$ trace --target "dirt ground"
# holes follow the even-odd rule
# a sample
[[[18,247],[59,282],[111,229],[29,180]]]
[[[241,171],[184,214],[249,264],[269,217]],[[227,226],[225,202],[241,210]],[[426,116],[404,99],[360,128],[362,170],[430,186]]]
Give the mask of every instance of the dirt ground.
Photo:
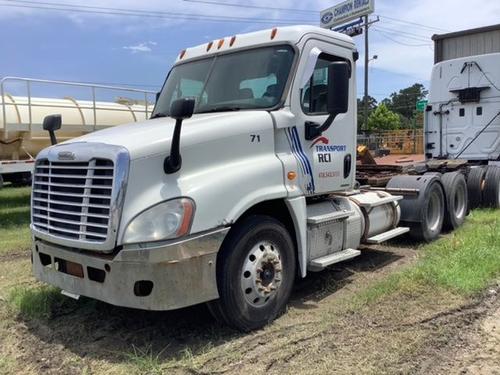
[[[432,368],[434,373],[471,374],[471,375],[486,374],[500,374],[500,299],[498,294],[500,289],[489,289],[488,295],[482,303],[471,307],[470,313],[475,314],[480,318],[472,320],[470,325],[466,329],[461,332],[460,336],[441,359],[441,365]],[[463,311],[458,311],[454,314],[461,314]]]
[[[316,374],[321,373],[358,374],[362,373],[469,374],[499,374],[500,352],[500,287],[492,289],[485,295],[471,302],[443,291],[416,298],[410,295],[391,295],[375,305],[352,307],[352,296],[370,284],[415,261],[419,251],[405,245],[397,244],[383,249],[374,246],[354,260],[313,275],[297,284],[287,313],[265,329],[249,334],[237,333],[215,323],[204,306],[163,313],[146,312],[116,307],[84,298],[77,302],[69,302],[57,307],[49,319],[34,320],[12,315],[3,292],[11,283],[32,284],[29,261],[25,254],[0,258],[0,373],[94,374],[215,373],[293,373]]]

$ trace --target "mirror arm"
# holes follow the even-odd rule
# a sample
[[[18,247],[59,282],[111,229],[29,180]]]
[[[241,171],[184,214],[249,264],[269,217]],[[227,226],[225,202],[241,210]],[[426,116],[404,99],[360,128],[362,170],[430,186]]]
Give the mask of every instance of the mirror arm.
[[[51,142],[52,146],[53,145],[57,144],[57,141],[56,136],[54,130],[48,130]]]
[[[328,116],[328,117],[325,122],[321,125],[317,123],[308,121],[305,124],[305,139],[308,140],[312,140],[319,136],[330,127],[337,115],[337,113],[333,113]]]
[[[177,119],[175,125],[172,142],[171,148],[170,155],[165,158],[164,163],[164,172],[167,174],[171,174],[176,172],[180,170],[182,164],[182,160],[180,152],[180,138],[182,122],[182,119]]]

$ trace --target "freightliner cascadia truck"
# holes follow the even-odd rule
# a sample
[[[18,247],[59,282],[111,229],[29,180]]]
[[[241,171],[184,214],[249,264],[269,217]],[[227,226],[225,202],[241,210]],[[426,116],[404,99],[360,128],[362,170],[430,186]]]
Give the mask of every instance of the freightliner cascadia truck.
[[[462,224],[468,211],[467,162],[443,164],[434,169],[424,164],[391,175],[380,166],[371,167],[371,172],[383,175],[376,187],[358,183],[356,157],[356,62],[358,55],[351,37],[316,27],[298,26],[266,30],[225,38],[181,51],[163,86],[150,120],[107,129],[54,145],[40,152],[36,159],[32,197],[33,270],[37,279],[60,288],[71,297],[87,296],[116,305],[149,310],[171,310],[205,302],[214,317],[241,331],[257,330],[277,317],[284,310],[296,279],[359,255],[362,245],[379,243],[403,234],[430,242],[444,230],[451,230]],[[476,187],[485,191],[481,205],[500,206],[500,169],[490,166],[492,172]],[[56,115],[45,118],[44,127],[54,136],[61,119]]]

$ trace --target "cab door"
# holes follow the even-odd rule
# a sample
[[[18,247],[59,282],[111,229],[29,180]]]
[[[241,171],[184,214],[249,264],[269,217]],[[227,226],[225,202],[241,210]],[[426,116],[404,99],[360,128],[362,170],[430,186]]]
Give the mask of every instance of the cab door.
[[[291,93],[291,110],[294,115],[296,125],[287,129],[288,136],[292,151],[296,157],[301,170],[304,192],[308,195],[318,195],[336,191],[348,190],[353,187],[355,170],[356,130],[355,115],[356,111],[354,67],[353,60],[353,47],[348,48],[333,43],[315,40],[305,42],[301,58]],[[306,139],[305,132],[306,123],[310,122],[322,125],[329,116],[327,110],[328,67],[334,61],[344,61],[351,65],[351,77],[349,81],[349,103],[347,113],[339,114],[328,129],[313,139]]]

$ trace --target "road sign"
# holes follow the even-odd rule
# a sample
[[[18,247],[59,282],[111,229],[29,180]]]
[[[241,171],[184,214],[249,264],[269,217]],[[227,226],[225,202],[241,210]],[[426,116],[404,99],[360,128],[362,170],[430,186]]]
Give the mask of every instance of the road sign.
[[[362,18],[361,18],[357,20],[356,21],[333,28],[333,31],[340,32],[352,37],[355,36],[359,35],[363,33],[363,29],[361,25],[363,22]]]
[[[428,101],[429,100],[421,100],[416,103],[416,108],[417,112],[424,112],[425,109],[427,105]]]
[[[342,24],[359,17],[365,16],[374,12],[374,4],[375,0],[348,0],[330,8],[323,10],[320,17],[320,26],[329,29],[335,26]]]

